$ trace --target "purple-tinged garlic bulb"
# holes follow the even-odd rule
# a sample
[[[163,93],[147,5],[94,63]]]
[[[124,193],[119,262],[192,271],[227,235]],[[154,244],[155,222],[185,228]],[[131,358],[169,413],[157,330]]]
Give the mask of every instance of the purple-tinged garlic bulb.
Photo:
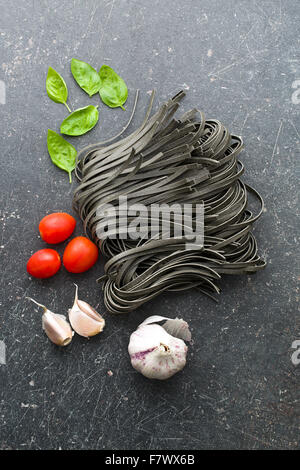
[[[187,347],[183,339],[190,341],[191,335],[187,323],[181,319],[169,319],[165,317],[157,316],[151,316],[142,323],[135,332],[131,334],[128,350],[131,359],[131,363],[134,368],[148,378],[153,379],[165,380],[182,370],[186,363]],[[158,325],[162,320],[167,320],[162,326]]]

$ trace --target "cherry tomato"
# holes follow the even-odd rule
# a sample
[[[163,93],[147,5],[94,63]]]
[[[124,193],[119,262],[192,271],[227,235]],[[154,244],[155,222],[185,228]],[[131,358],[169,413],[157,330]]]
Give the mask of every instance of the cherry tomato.
[[[37,278],[47,278],[53,276],[59,269],[61,265],[61,260],[59,255],[56,250],[50,249],[41,249],[33,254],[29,259],[27,263],[27,270],[30,275]]]
[[[66,247],[64,252],[63,259],[63,263],[66,269],[70,272],[75,273],[79,273],[84,272],[91,268],[96,262],[98,258],[98,249],[96,245],[86,237],[80,236],[70,241]]]
[[[72,216],[66,213],[60,212],[56,212],[58,213],[53,213],[46,216],[40,221],[39,226],[39,231],[42,239],[46,242],[50,244],[56,244],[68,239],[75,229],[76,221]]]

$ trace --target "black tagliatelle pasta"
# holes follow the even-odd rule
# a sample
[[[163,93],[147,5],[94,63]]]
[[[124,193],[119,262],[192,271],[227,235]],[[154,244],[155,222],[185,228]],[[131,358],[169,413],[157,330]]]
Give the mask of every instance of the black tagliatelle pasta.
[[[258,256],[256,241],[250,229],[263,211],[263,200],[255,190],[240,180],[245,168],[237,158],[244,145],[240,136],[232,135],[218,120],[205,120],[203,113],[193,109],[176,120],[174,116],[179,107],[179,103],[185,94],[181,91],[157,110],[150,118],[154,96],[153,91],[144,121],[138,129],[127,137],[117,140],[125,129],[113,139],[87,147],[79,153],[76,173],[81,182],[74,195],[74,206],[83,221],[85,230],[98,245],[102,253],[109,258],[105,266],[105,275],[97,281],[103,283],[104,298],[107,309],[113,313],[123,313],[131,311],[165,291],[180,291],[195,288],[208,295],[220,292],[216,282],[224,274],[239,274],[255,272],[265,266],[265,262]],[[148,209],[153,204],[178,204],[181,208],[186,204],[202,204],[204,208],[204,242],[202,246],[191,245],[187,248],[187,235],[183,229],[184,236],[176,236],[179,222],[175,217],[171,218],[171,232],[166,240],[158,219],[155,236],[135,238],[122,236],[122,228],[110,229],[105,238],[99,240],[99,231],[116,213],[102,210],[105,205],[118,209],[121,196],[127,196],[127,205],[141,204]],[[261,206],[259,213],[254,216],[247,206],[249,192],[256,196]],[[144,227],[148,227],[147,214],[141,210],[140,219],[145,221]],[[130,124],[137,102],[137,93],[131,117],[126,127]],[[127,216],[127,232],[133,218]],[[122,221],[123,213],[119,212],[117,221]],[[197,216],[193,208],[192,221]]]

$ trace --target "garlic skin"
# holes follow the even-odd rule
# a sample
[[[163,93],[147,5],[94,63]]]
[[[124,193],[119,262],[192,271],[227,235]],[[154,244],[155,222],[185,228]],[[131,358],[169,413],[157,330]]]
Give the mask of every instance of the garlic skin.
[[[59,346],[67,346],[71,341],[74,334],[69,324],[66,320],[66,317],[62,315],[56,314],[47,309],[45,306],[37,302],[33,299],[29,297],[26,298],[30,300],[40,307],[44,309],[44,312],[42,316],[42,325],[45,332],[49,339],[55,344]]]
[[[101,332],[105,326],[105,321],[101,315],[92,307],[86,302],[78,299],[78,287],[75,283],[76,290],[75,293],[75,297],[73,307],[69,311],[69,320],[73,329],[81,336],[88,338],[96,335]]]
[[[165,380],[182,370],[186,363],[186,357],[188,348],[183,340],[170,335],[163,327],[157,324],[150,324],[153,322],[160,321],[167,318],[155,316],[151,317],[141,324],[135,332],[131,334],[128,349],[132,366],[146,377],[152,379]],[[178,320],[166,319],[172,322],[183,322],[183,320]]]

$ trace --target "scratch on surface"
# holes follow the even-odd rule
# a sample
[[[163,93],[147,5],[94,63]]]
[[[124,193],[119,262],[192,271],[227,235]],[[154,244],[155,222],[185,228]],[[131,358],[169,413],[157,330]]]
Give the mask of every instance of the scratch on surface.
[[[59,432],[70,418],[72,417],[75,411],[76,410],[71,410],[67,417],[58,428],[57,432]]]
[[[120,329],[115,330],[112,334],[105,338],[104,342],[107,342],[111,337],[115,335],[121,331],[122,331],[122,328],[118,328]]]
[[[248,31],[245,35],[242,40],[239,44],[239,48],[242,45],[247,38],[248,36],[256,25],[258,24],[258,20],[257,22],[253,23],[249,30]]]
[[[277,134],[273,149],[272,155],[270,163],[270,168],[272,165],[275,153],[276,150],[279,137],[283,125],[283,121],[281,120],[279,128]]]
[[[257,9],[259,9],[265,18],[269,20],[269,17],[263,9],[264,8],[261,8],[258,4],[257,6],[257,2],[254,2],[255,5]]]
[[[240,132],[241,134],[249,117],[249,113],[248,112],[245,118],[241,128]]]
[[[103,368],[97,370],[91,375],[83,380],[82,383],[83,384],[87,381],[89,380],[97,374],[101,372],[103,372],[103,371],[104,366]],[[106,359],[109,355],[109,353],[105,354],[102,358],[101,356],[101,363],[103,367],[104,364]]]
[[[273,32],[274,31],[277,29],[272,27],[275,25],[273,24],[280,25],[282,24],[282,2],[283,1],[279,0],[279,16],[276,11],[276,18],[280,17],[279,18],[279,21],[278,21],[273,18],[269,14],[265,12],[265,10],[258,5],[257,2],[254,2],[256,8],[260,10],[264,17],[268,20],[268,23],[271,27]]]
[[[154,420],[155,418],[155,420],[165,414],[171,410],[168,409],[166,410],[161,413],[154,416],[149,419],[147,417],[142,420],[138,423],[137,422],[137,426],[138,428],[140,424],[144,424],[149,423],[149,422]]]
[[[279,5],[280,3],[279,9],[280,13],[279,14],[279,24],[283,23],[282,22],[282,0],[279,0]]]
[[[289,121],[293,127],[298,137],[299,139],[300,137],[299,133],[293,121],[291,120],[289,120]]]
[[[224,72],[235,66],[243,63],[244,61],[245,63],[246,58],[243,58],[219,70],[215,71],[209,73],[208,76],[217,75]]]
[[[28,412],[31,408],[29,407],[27,407],[26,410],[19,421],[18,422],[16,426],[14,428],[12,432],[9,436],[9,437],[13,435],[15,431],[15,429],[17,429],[18,428],[20,424],[23,420]]]
[[[248,49],[248,53],[249,55],[253,60],[253,62],[258,63],[258,61],[255,56],[254,54],[250,49],[248,45],[248,43],[246,43],[246,48]]]
[[[90,30],[90,26],[92,25],[95,15],[97,11],[100,7],[101,6],[96,6],[93,11],[90,18],[88,25],[86,29],[86,32],[82,35],[82,39],[85,39],[87,35],[87,34]]]
[[[111,17],[113,9],[115,2],[115,0],[112,0],[112,2],[110,10],[105,23],[103,29],[100,39],[99,45],[98,48],[100,51],[102,43],[108,24],[108,23]]]
[[[243,435],[255,440],[256,441],[262,444],[263,444],[268,447],[273,447],[277,448],[279,446],[277,445],[273,444],[267,441],[261,439],[253,435],[235,427],[231,426],[232,428],[233,429],[237,431]]]

